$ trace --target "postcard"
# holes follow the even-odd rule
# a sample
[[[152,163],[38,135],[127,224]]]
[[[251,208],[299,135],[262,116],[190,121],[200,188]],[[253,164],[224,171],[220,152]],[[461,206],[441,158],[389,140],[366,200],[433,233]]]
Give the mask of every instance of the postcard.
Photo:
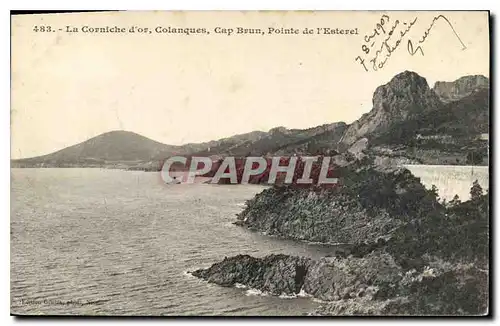
[[[490,22],[489,11],[107,11],[15,14],[11,16],[11,211],[10,224],[11,314],[17,316],[392,316],[488,316],[490,312],[489,236]]]

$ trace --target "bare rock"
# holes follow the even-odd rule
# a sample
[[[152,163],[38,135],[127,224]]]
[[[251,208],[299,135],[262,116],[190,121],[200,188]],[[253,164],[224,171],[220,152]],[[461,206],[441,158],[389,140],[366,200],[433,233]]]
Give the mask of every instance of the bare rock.
[[[435,92],[443,102],[451,102],[456,101],[468,96],[477,91],[483,89],[489,89],[489,80],[487,77],[480,75],[473,75],[471,76],[465,76],[458,79],[452,82],[448,82],[440,81],[436,82],[433,89]]]
[[[348,150],[351,154],[353,154],[355,158],[359,160],[363,159],[366,155],[364,152],[368,147],[368,139],[366,138],[361,138],[352,145],[351,146]]]
[[[390,82],[377,88],[373,96],[373,106],[372,110],[350,125],[343,137],[341,142],[348,145],[352,144],[360,138],[371,135],[385,132],[393,124],[406,120],[416,114],[427,111],[439,110],[443,105],[434,91],[429,88],[426,79],[413,72],[405,71],[392,78]]]
[[[237,256],[226,258],[221,262],[214,264],[210,268],[193,271],[192,275],[223,286],[232,286],[240,284],[276,295],[286,294],[291,295],[299,293],[303,285],[304,279],[312,260],[308,258],[283,255],[270,255],[261,259],[252,257],[247,255],[237,255]]]

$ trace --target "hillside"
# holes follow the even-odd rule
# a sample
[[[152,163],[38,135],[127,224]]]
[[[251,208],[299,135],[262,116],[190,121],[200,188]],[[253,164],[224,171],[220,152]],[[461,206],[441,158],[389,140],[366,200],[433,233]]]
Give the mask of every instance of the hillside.
[[[352,145],[363,139],[363,148],[355,150],[377,155],[394,157],[417,163],[432,164],[487,164],[488,158],[489,108],[489,79],[483,76],[464,76],[452,82],[436,82],[434,88],[430,88],[426,79],[411,71],[405,71],[393,77],[387,84],[377,87],[374,93],[372,110],[349,125],[343,122],[338,122],[305,129],[288,129],[284,127],[277,127],[267,131],[254,131],[204,143],[191,143],[179,146],[166,145],[129,131],[112,131],[48,155],[11,161],[14,167],[30,167],[47,166],[60,167],[83,166],[87,167],[102,166],[157,171],[164,159],[172,155],[211,156],[214,160],[228,155],[240,157],[250,156],[333,155],[351,150]]]
[[[433,164],[486,165],[488,160],[489,106],[489,82],[485,76],[464,76],[453,82],[437,82],[432,90],[424,78],[413,72],[407,71],[397,75],[388,83],[377,88],[374,94],[372,110],[350,125],[339,144],[339,150],[343,151],[363,137],[369,145],[365,151],[376,155],[387,156],[417,163]]]
[[[206,150],[193,153],[193,155],[214,155],[251,156],[281,155],[300,154],[302,155],[324,153],[335,148],[337,143],[340,139],[347,125],[343,122],[338,122],[305,129],[288,129],[284,127],[277,127],[270,130],[266,133],[261,133],[258,138],[245,140],[237,144],[225,142]]]
[[[242,143],[256,141],[266,132],[256,131],[205,143],[191,143],[179,146],[163,144],[133,132],[125,131],[111,131],[92,138],[83,142],[46,155],[23,159],[12,160],[13,167],[71,167],[75,166],[96,167],[104,166],[109,167],[144,169],[146,167],[158,166],[161,161],[172,155],[186,155],[215,147],[215,148],[232,147]]]
[[[380,135],[374,138],[376,143],[385,144],[402,144],[411,142],[418,134],[422,136],[441,135],[448,135],[459,138],[462,137],[473,137],[481,133],[488,133],[489,127],[489,105],[488,90],[483,89],[476,92],[457,101],[448,103],[442,107],[439,111],[431,112],[423,112],[407,120],[396,123],[389,127],[387,131]]]
[[[452,82],[444,82],[440,81],[436,82],[433,88],[434,92],[437,94],[441,101],[446,103],[459,100],[479,90],[489,88],[489,79],[484,76],[480,75],[474,75],[470,76],[465,76],[458,79]]]
[[[342,139],[341,144],[345,147],[351,145],[357,140],[364,137],[372,137],[390,130],[391,126],[404,121],[413,119],[417,115],[427,112],[434,112],[439,110],[444,106],[434,91],[429,88],[426,79],[413,72],[405,71],[393,77],[387,84],[377,87],[373,96],[373,109],[351,124]]]
[[[160,153],[166,153],[175,150],[175,146],[166,145],[129,131],[112,131],[100,135],[78,144],[71,146],[50,154],[26,159],[13,160],[13,164],[18,165],[37,165],[42,164],[52,166],[60,166],[84,164],[104,164],[108,162],[138,161],[148,159]]]
[[[489,134],[489,89],[478,89],[458,100],[445,103],[439,111],[429,113],[424,112],[408,120],[393,124],[385,133],[372,138],[371,143],[373,151],[377,153],[389,151],[392,156],[407,157],[425,164],[431,164],[488,165],[489,148],[488,139],[480,136]]]
[[[403,168],[383,171],[366,160],[341,169],[342,187],[304,189],[291,186],[269,187],[247,202],[234,224],[270,236],[333,246],[329,254],[319,259],[302,256],[292,256],[283,254],[260,257],[241,255],[227,257],[209,267],[195,270],[190,274],[211,283],[227,287],[237,286],[260,290],[264,295],[312,297],[321,300],[321,305],[313,315],[467,315],[482,315],[488,310],[489,254],[489,195],[475,182],[470,189],[471,199],[462,203],[458,198],[446,203],[439,200],[436,188],[428,189],[410,171]]]

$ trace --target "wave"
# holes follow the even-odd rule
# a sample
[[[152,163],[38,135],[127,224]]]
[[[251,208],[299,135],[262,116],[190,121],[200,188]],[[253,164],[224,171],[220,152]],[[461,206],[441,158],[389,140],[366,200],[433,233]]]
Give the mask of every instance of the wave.
[[[312,301],[317,303],[321,303],[322,304],[331,302],[332,301],[327,301],[316,298],[312,298]]]
[[[196,277],[197,276],[192,275],[191,271],[186,270],[181,273],[185,276],[188,276],[189,278],[200,279]]]
[[[267,292],[256,289],[250,288],[245,293],[246,296],[268,296],[271,295]]]
[[[304,298],[312,298],[312,295],[308,294],[302,287],[298,294],[291,294],[293,295],[283,293],[277,297],[284,299]]]
[[[301,289],[297,295],[298,297],[307,298],[312,298],[313,296],[305,291],[302,287]]]
[[[298,297],[298,295],[296,294],[289,295],[289,294],[282,293],[282,294],[278,296],[281,299],[294,299]]]
[[[238,283],[235,283],[234,287],[237,288],[241,289],[245,289],[248,288],[246,285]]]
[[[208,269],[210,266],[205,265],[205,266],[194,267],[189,269],[190,270],[184,270],[182,273],[182,275],[186,276],[192,279],[194,279],[205,282],[208,282],[204,280],[193,275],[192,276],[192,272],[197,270],[200,269]]]
[[[282,293],[279,295],[274,295],[268,292],[253,288],[249,288],[246,286],[242,284],[236,283],[234,287],[239,288],[247,289],[244,294],[247,296],[273,296],[277,297],[281,299],[286,299],[307,298],[312,298],[312,295],[311,295],[304,291],[303,287],[298,294],[290,294]],[[314,302],[318,299],[313,299]]]

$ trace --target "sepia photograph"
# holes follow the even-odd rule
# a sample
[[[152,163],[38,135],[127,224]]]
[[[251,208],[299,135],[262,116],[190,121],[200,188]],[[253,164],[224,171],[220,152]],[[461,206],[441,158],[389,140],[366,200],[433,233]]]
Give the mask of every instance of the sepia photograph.
[[[10,314],[14,316],[267,316],[338,317],[376,316],[491,317],[490,236],[490,11],[99,11],[93,12],[11,13]]]

